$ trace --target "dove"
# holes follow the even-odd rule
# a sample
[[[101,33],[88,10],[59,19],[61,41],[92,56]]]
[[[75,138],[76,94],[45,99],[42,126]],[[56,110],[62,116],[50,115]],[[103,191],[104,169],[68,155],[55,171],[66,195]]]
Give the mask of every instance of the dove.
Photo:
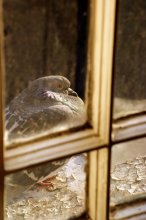
[[[8,135],[9,140],[17,139],[30,136],[29,135],[39,134],[45,132],[47,129],[47,132],[51,132],[61,128],[70,128],[74,126],[78,126],[83,125],[86,121],[86,115],[84,102],[79,97],[77,93],[70,88],[71,84],[69,80],[63,76],[57,75],[38,78],[30,83],[27,88],[26,88],[11,101],[6,108],[5,115],[5,125]],[[42,185],[49,186],[51,185],[50,179],[55,178],[56,174],[48,175],[68,162],[72,158],[70,157],[68,158],[64,158],[57,161],[52,161],[38,167],[28,168],[18,173],[12,174],[10,180],[10,184],[26,185],[34,183],[38,183]]]
[[[28,87],[26,88],[11,101],[6,108],[5,115],[5,126],[8,140],[12,140],[27,137],[45,132],[51,133],[51,132],[63,130],[67,128],[71,128],[75,126],[79,126],[83,125],[86,121],[86,115],[84,102],[82,100],[77,94],[77,93],[70,88],[71,83],[66,77],[58,75],[51,76],[47,76],[39,78],[29,83]]]

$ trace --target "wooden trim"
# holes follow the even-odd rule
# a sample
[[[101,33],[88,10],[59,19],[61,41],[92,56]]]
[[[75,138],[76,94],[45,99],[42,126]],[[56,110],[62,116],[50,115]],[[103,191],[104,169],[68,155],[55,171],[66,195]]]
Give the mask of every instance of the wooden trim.
[[[134,197],[133,197],[131,201],[127,202],[126,201],[122,204],[115,205],[115,206],[110,208],[110,220],[123,220],[127,219],[129,220],[144,219],[142,220],[146,219],[146,199],[145,197],[141,198],[140,199],[140,195],[138,195],[136,201]]]
[[[0,28],[1,26],[0,31],[0,169],[2,172],[3,168],[3,152],[4,154],[3,149],[3,120],[4,122],[3,118],[4,100],[5,94],[4,77],[4,62],[3,45],[3,34],[2,36],[3,28],[3,24],[2,20],[3,16],[2,9],[2,1],[0,1]]]
[[[99,150],[98,155],[98,176],[97,181],[98,179],[97,186],[97,199],[96,208],[97,206],[96,213],[96,218],[97,220],[101,219],[106,220],[107,212],[106,214],[107,206],[107,182],[108,174],[107,176],[108,166],[108,149],[106,148]]]
[[[107,191],[108,171],[108,148],[104,148],[94,151],[92,151],[89,156],[89,199],[88,203],[89,207],[88,206],[89,212],[89,216],[90,216],[92,220],[98,220],[103,219],[101,220],[106,220],[107,210]]]
[[[126,140],[126,139],[140,136],[146,134],[146,113],[139,113],[141,114],[136,114],[127,116],[119,119],[114,120],[113,125],[112,138],[113,142],[116,142],[122,140]]]
[[[97,197],[96,199],[97,195],[96,196],[97,192],[97,174],[98,170],[97,163],[97,151],[93,151],[89,153],[89,177],[88,192],[89,192],[88,199],[88,208],[87,206],[89,215],[90,216],[92,220],[96,220],[96,209]]]
[[[87,101],[89,108],[88,107],[89,112],[92,117],[90,121],[89,121],[92,125],[95,132],[104,140],[106,145],[109,141],[109,131],[110,109],[110,105],[112,73],[113,48],[114,38],[115,14],[116,0],[108,1],[110,0],[91,0],[91,7],[90,12],[91,16],[89,33],[90,31],[89,40],[89,46],[88,69],[89,76],[90,81],[87,89],[88,93]]]
[[[97,146],[101,146],[104,144],[102,140],[94,135],[91,135],[89,130],[83,132],[83,131],[66,136],[58,137],[51,139],[36,142],[28,144],[22,147],[16,148],[9,150],[6,151],[5,156],[5,169],[8,171],[16,169],[18,169],[42,162],[48,161],[51,160],[70,155],[78,153],[83,152],[96,148]]]
[[[93,88],[92,101],[92,122],[94,131],[99,134],[99,136],[105,145],[109,143],[110,122],[111,94],[112,67],[113,51],[114,32],[115,22],[115,13],[116,1],[114,0],[110,1],[106,0],[92,0],[92,6],[91,13],[94,17],[94,23],[92,19],[94,25],[93,50],[91,57],[92,64],[91,67],[92,79]],[[108,152],[108,148],[104,148],[98,150],[92,151],[89,156],[89,194],[88,209],[89,215],[92,220],[107,220],[107,196],[108,190],[107,186],[108,180],[108,158],[109,154]],[[99,95],[97,98],[97,93]]]
[[[104,138],[106,144],[108,144],[110,135],[109,133],[110,131],[110,117],[111,105],[112,77],[113,54],[114,42],[115,21],[116,5],[116,0],[104,0],[104,13],[103,11],[104,18],[103,41],[102,51],[101,76],[101,97],[100,99],[101,103],[100,126],[100,130],[102,138]],[[97,13],[98,15],[100,9],[98,6],[98,10]]]
[[[4,98],[3,100],[5,88],[3,81],[4,83],[3,77],[4,79],[4,65],[3,48],[3,39],[2,35],[3,29],[3,24],[2,20],[3,16],[2,7],[2,0],[0,0],[0,219],[4,219],[4,157],[3,140],[3,120]]]

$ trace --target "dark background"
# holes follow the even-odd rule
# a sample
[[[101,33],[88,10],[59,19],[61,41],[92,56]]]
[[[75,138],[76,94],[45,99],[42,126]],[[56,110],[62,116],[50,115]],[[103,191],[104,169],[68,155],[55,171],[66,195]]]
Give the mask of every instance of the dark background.
[[[132,99],[146,99],[146,0],[118,0],[117,3],[116,37],[115,46],[115,50],[114,73],[115,79],[114,86],[114,96],[117,97]]]
[[[6,81],[6,103],[7,103],[28,85],[29,81],[33,80],[42,76],[51,75],[57,75],[57,74],[65,76],[71,81],[72,88],[78,92],[79,96],[84,99],[85,84],[86,76],[87,27],[88,13],[87,7],[88,3],[87,0],[31,0],[3,0],[4,18],[4,49],[6,73],[5,77]]]
[[[71,1],[61,0],[4,0],[3,6],[4,8],[4,31],[6,79],[6,104],[23,89],[27,86],[30,81],[42,76],[57,74],[66,76],[71,82],[73,89],[77,91],[80,97],[84,99],[85,84],[86,76],[87,34],[88,24],[88,10],[89,0],[69,0]],[[114,78],[114,96],[117,97],[132,99],[146,99],[146,87],[146,0],[117,0],[117,11],[115,43]]]

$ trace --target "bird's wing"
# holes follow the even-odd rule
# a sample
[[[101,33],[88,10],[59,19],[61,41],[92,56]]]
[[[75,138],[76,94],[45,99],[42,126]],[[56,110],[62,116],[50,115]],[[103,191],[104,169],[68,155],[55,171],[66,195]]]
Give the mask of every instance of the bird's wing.
[[[6,128],[8,131],[9,138],[24,137],[25,137],[39,133],[39,134],[45,131],[49,131],[49,133],[54,130],[55,132],[55,128],[57,131],[60,127],[67,126],[71,126],[71,123],[75,122],[73,121],[74,117],[75,119],[73,111],[66,105],[61,104],[63,103],[49,107],[40,109],[39,112],[37,108],[33,109],[33,111],[26,111],[20,112],[22,113],[16,111],[7,113],[6,124]]]

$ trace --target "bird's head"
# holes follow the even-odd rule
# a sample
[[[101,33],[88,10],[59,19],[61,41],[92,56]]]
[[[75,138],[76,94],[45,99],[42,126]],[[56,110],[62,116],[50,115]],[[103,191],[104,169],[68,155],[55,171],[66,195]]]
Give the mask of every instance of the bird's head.
[[[39,91],[43,90],[55,92],[60,93],[72,95],[76,95],[76,93],[71,89],[70,88],[70,81],[66,78],[62,76],[58,75],[53,75],[55,76],[48,76],[39,78],[33,81],[29,84],[29,89],[33,90],[34,91]]]

